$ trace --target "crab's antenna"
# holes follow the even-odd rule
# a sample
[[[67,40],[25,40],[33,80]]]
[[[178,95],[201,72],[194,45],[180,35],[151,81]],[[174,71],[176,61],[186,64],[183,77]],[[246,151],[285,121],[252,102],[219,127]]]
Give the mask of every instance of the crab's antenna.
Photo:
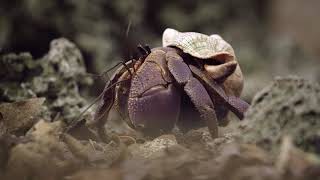
[[[81,121],[81,117],[96,103],[101,99],[105,91],[106,91],[112,88],[116,85],[124,82],[129,80],[131,79],[126,79],[119,81],[112,84],[101,93],[100,94],[100,95],[96,98],[81,112],[75,119],[75,120],[70,123],[66,129],[65,132],[67,132],[75,126]],[[99,115],[98,119],[102,118],[103,116],[102,114],[101,118]]]
[[[129,33],[131,26],[132,23],[131,19],[130,19],[127,26],[126,31],[126,37],[130,36],[129,35]]]
[[[150,46],[147,44],[146,45],[145,43],[144,48],[149,55],[151,52]]]
[[[130,77],[129,79],[122,80],[122,81],[126,81],[133,77],[133,76],[130,69],[126,63],[122,62],[122,66],[123,64],[125,68],[129,71]],[[118,108],[115,108],[120,116],[120,117],[124,122],[125,120],[125,118],[122,114]],[[107,109],[102,113],[101,117],[98,117],[98,121],[102,118],[107,110]],[[110,79],[109,75],[108,78],[109,79]],[[108,87],[107,91],[109,89]],[[117,81],[120,82],[121,82],[121,81]],[[133,68],[134,70],[134,67]]]
[[[106,122],[107,121],[106,119],[102,121],[99,121],[104,117],[105,113],[110,109],[106,109],[96,118],[95,119],[95,126],[99,127],[98,128],[97,130],[100,137],[102,137],[104,139],[108,139],[108,135],[105,132],[105,128],[104,130],[103,126]],[[120,81],[117,82],[111,85],[106,89],[103,91],[107,91],[108,90],[117,84],[130,80],[130,78]],[[125,120],[125,119],[122,115],[120,111],[116,108],[116,109],[120,115],[121,118],[124,122]]]
[[[129,79],[132,78],[132,74],[131,71],[127,65],[128,64],[123,63],[123,64],[128,71],[129,71],[130,77],[131,78],[123,80],[122,79],[122,83],[124,81],[130,80]],[[120,116],[122,120],[125,120],[124,116],[122,114],[118,108],[116,108],[116,109]],[[106,110],[105,110],[102,115],[103,118],[104,113],[105,115]],[[110,79],[109,75],[108,78],[109,79]],[[99,119],[102,117],[97,118]],[[108,87],[107,91],[109,89]],[[120,82],[121,82],[121,81],[117,81]]]
[[[143,46],[139,44],[138,47],[139,52],[144,56],[149,54],[151,51],[149,47]],[[128,25],[126,31],[126,38],[129,38],[129,34],[132,23],[131,18],[128,23]],[[130,56],[129,60],[130,58],[132,62],[133,65],[134,63],[133,63],[135,59],[135,58],[132,57],[132,53],[130,52],[131,48],[129,46],[128,48]],[[133,74],[132,73],[125,63],[123,64],[129,72],[131,77],[133,77]],[[133,66],[133,72],[136,73],[136,69],[135,69],[134,65]],[[139,81],[141,81],[140,78],[137,74],[134,74],[138,77]]]
[[[126,63],[122,62],[122,65],[126,68],[129,73],[131,78],[133,77],[133,75],[130,69]],[[133,68],[134,70],[134,67]]]
[[[118,62],[110,68],[106,70],[99,74],[87,73],[86,74],[86,75],[96,78],[100,78],[104,77],[104,75],[108,73],[120,65],[123,64],[123,61],[120,61]]]
[[[140,53],[144,56],[145,56],[151,53],[151,50],[149,46],[147,45],[142,46],[140,43],[137,47]]]
[[[89,77],[90,76],[96,78],[103,78],[105,74],[109,73],[111,71],[115,68],[122,64],[123,65],[127,68],[125,69],[129,69],[125,63],[125,59],[124,61],[120,61],[118,62],[110,68],[104,71],[100,74],[86,73]],[[129,34],[131,27],[132,22],[131,19],[130,19],[127,26],[125,33],[125,37],[128,38],[129,36]],[[129,72],[132,77],[132,74],[130,70]],[[1,53],[1,49],[0,47],[0,51]],[[132,57],[131,59],[133,59]]]
[[[108,78],[109,81],[110,78],[108,76],[108,73],[112,70],[120,65],[122,65],[128,70],[130,75],[132,76],[132,74],[130,68],[124,61],[121,61],[117,63],[113,66],[107,70],[103,72],[102,72],[100,76],[106,75]]]
[[[124,63],[122,62],[124,61],[120,61],[118,62],[110,68],[109,69],[102,72],[101,74],[106,74],[113,70],[115,68]]]
[[[126,58],[131,59],[133,59],[132,53],[131,50],[132,50],[130,46],[130,43],[127,43],[131,41],[127,41],[129,38],[129,34],[131,29],[132,22],[130,18],[129,20],[126,28],[125,35],[125,40],[127,40],[124,42],[128,42],[124,45],[126,45],[127,52],[126,52],[127,54],[125,55],[129,57]]]
[[[135,73],[135,70],[134,63],[130,63],[132,64],[132,67],[131,66],[129,67],[125,60],[123,61],[118,62],[110,68],[104,71],[101,74],[97,75],[87,73],[89,74],[89,75],[97,77],[104,77],[104,75],[106,75],[108,80],[110,80],[108,73],[120,65],[124,65],[122,66],[129,72],[130,76],[130,78],[116,82],[110,85],[96,98],[78,115],[76,119],[69,124],[65,131],[66,132],[73,128],[80,122],[81,122],[81,117],[96,103],[103,97],[103,94],[111,88],[112,88],[116,85],[129,80],[133,77],[134,74],[132,72],[130,68],[131,67]],[[143,56],[144,56],[148,55],[151,51],[149,47],[147,46],[138,45],[138,49]],[[126,29],[125,34],[126,38],[128,38],[132,22],[130,20]],[[102,113],[95,119],[96,123],[100,123],[100,120],[104,115],[107,111],[107,109]],[[121,117],[121,119],[125,119],[124,118],[119,110],[117,108],[117,110]],[[132,58],[130,59],[133,61],[136,59]],[[139,81],[141,81],[139,77],[137,76],[139,79]]]
[[[131,72],[129,67],[124,61],[120,61],[118,62],[110,68],[104,71],[100,74],[87,73],[85,74],[94,78],[103,78],[105,75],[108,76],[107,74],[114,69],[120,65],[122,65],[128,70],[130,75],[132,76],[132,72]],[[108,77],[107,79],[109,79]]]
[[[93,100],[81,113],[76,117],[74,121],[71,122],[65,130],[65,132],[67,132],[74,127],[81,121],[81,117],[96,103],[98,102],[103,95],[103,93],[101,93],[98,97]]]

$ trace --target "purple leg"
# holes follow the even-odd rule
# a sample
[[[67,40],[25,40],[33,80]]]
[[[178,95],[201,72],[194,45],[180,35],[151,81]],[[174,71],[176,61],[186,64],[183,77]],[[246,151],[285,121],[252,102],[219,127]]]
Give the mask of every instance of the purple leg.
[[[211,97],[211,99],[215,99],[220,103],[218,104],[223,104],[236,115],[239,119],[243,119],[245,111],[248,109],[249,105],[248,103],[241,99],[237,97],[231,96],[227,96],[221,86],[216,83],[217,82],[211,81],[209,80],[204,73],[194,66],[190,65],[189,67],[196,78],[202,82],[206,87],[210,93]]]
[[[143,131],[149,135],[156,135],[162,132],[170,131],[174,126],[179,116],[180,108],[180,93],[176,86],[173,85],[166,69],[165,52],[161,50],[156,50],[150,53],[137,72],[136,76],[133,77],[131,84],[131,88],[128,101],[128,107],[129,117],[135,127]]]
[[[212,101],[209,95],[204,87],[197,79],[193,77],[188,65],[184,63],[183,59],[175,52],[170,51],[166,53],[166,58],[168,65],[169,70],[175,79],[180,85],[184,86],[184,90],[189,97],[199,113],[201,118],[205,121],[208,127],[209,131],[213,138],[216,138],[218,135],[218,123],[216,115],[214,110],[214,106]]]
[[[239,118],[241,121],[244,117],[244,114],[247,110],[249,108],[249,104],[245,101],[241,99],[238,97],[233,96],[229,96],[228,99],[229,105],[230,103],[229,109],[236,114]]]
[[[96,128],[97,128],[100,138],[104,141],[108,141],[108,138],[105,132],[105,130],[104,126],[106,122],[108,119],[108,115],[110,110],[114,103],[115,99],[115,83],[117,83],[122,74],[126,71],[128,70],[122,65],[123,66],[119,67],[107,83],[102,93],[102,97],[96,111],[94,115],[94,119],[93,123]],[[127,66],[133,66],[132,62],[129,62],[125,64],[129,65]]]

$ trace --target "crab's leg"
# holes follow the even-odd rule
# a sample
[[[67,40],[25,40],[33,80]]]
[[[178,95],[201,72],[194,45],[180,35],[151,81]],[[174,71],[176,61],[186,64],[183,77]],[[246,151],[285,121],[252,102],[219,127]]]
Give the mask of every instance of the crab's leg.
[[[127,70],[128,67],[132,67],[134,62],[130,61],[127,61],[126,66],[124,65],[120,66],[111,77],[109,81],[106,84],[104,89],[102,93],[103,94],[99,105],[94,115],[94,119],[93,123],[97,128],[99,135],[102,139],[107,139],[106,135],[104,131],[104,125],[107,121],[109,112],[115,100],[115,86],[117,83],[121,83],[121,81],[119,81],[119,79],[123,73]]]
[[[122,73],[124,73],[126,69],[126,67],[122,65],[123,66],[120,66],[110,78],[110,79],[106,84],[104,89],[102,93],[101,103],[99,105],[96,111],[94,116],[94,120],[99,120],[104,113],[108,113],[106,112],[109,111],[113,104],[115,95],[115,88],[112,87],[119,79],[121,77]],[[131,61],[127,63],[132,63]]]
[[[180,90],[171,82],[175,82],[167,69],[165,51],[157,49],[152,51],[146,58],[143,64],[139,68],[136,75],[132,78],[130,91],[128,101],[128,107],[129,117],[135,128],[140,130],[149,135],[154,136],[172,129],[174,126],[179,116],[180,108]],[[139,75],[141,79],[137,79]]]
[[[200,82],[200,81],[193,77],[188,65],[184,63],[183,59],[176,53],[172,51],[166,53],[166,58],[168,65],[169,70],[177,82],[179,84],[183,86],[184,90],[191,100],[200,114],[201,118],[205,121],[208,127],[209,131],[213,138],[216,138],[218,135],[218,121],[214,110],[214,106],[212,101],[204,86]]]
[[[193,65],[189,65],[189,67],[196,78],[204,84],[210,93],[213,97],[212,99],[215,99],[224,103],[239,119],[243,119],[245,113],[249,106],[249,104],[243,100],[237,97],[233,96],[227,96],[221,86],[216,83],[217,82],[211,81],[209,80],[203,72],[194,66]]]

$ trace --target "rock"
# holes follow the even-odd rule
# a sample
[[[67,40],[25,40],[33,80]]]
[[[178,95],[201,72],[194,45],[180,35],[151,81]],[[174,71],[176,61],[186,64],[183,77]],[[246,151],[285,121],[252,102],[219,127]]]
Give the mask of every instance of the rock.
[[[320,174],[320,158],[314,154],[304,152],[294,146],[292,142],[292,138],[288,136],[287,136],[283,138],[282,143],[280,148],[280,152],[275,164],[275,166],[280,174],[286,179],[313,179],[317,176],[319,180]]]
[[[22,81],[40,74],[42,70],[42,69],[39,62],[33,60],[33,59],[30,53],[25,53],[15,54],[11,53],[11,54],[4,55],[1,57],[0,64],[0,70],[1,68],[0,75],[0,80],[5,81]]]
[[[77,160],[69,150],[65,144],[59,141],[59,135],[64,127],[62,121],[57,121],[53,123],[48,123],[44,121],[39,121],[34,127],[32,131],[28,132],[27,136],[26,136],[29,140],[27,142],[18,144],[12,148],[10,152],[10,156],[7,163],[5,175],[6,179],[23,179],[27,177],[37,180],[38,179],[55,179],[75,170],[77,168],[81,166],[81,161]]]
[[[50,120],[57,116],[63,116],[65,121],[69,122],[75,119],[79,114],[86,103],[86,101],[79,93],[79,87],[86,87],[92,83],[92,79],[87,76],[82,56],[78,48],[71,42],[64,38],[60,38],[52,41],[50,45],[50,49],[47,55],[39,59],[34,59],[29,53],[13,54],[9,54],[0,56],[0,79],[2,83],[0,85],[0,102],[11,102],[23,100],[27,98],[38,97],[46,97],[46,101],[43,107],[49,109],[40,116],[45,119]]]
[[[116,169],[108,169],[98,168],[100,169],[94,168],[90,168],[92,169],[84,169],[64,178],[64,179],[69,180],[107,180],[123,180],[121,173],[122,172]]]
[[[62,177],[75,173],[86,168],[95,167],[97,170],[101,168],[109,168],[109,167],[122,159],[126,158],[127,152],[127,148],[118,139],[107,144],[100,142],[90,141],[80,141],[67,134],[63,134],[66,127],[62,121],[56,121],[51,123],[41,120],[23,137],[24,141],[17,142],[15,146],[9,148],[8,159],[0,158],[3,162],[0,161],[0,172],[4,163],[5,165],[5,179],[23,179],[27,177],[37,180],[44,179],[62,179]],[[2,149],[2,145],[0,140],[0,153]]]
[[[216,152],[217,151],[222,147],[226,145],[235,141],[235,134],[228,132],[224,132],[222,131],[226,131],[224,127],[219,127],[219,135],[217,138],[213,139],[208,130],[208,128],[205,128],[193,129],[184,134],[182,134],[178,132],[175,133],[176,138],[177,136],[178,143],[189,148],[200,151],[207,150],[212,152]]]
[[[71,136],[67,134],[63,134],[63,141],[68,147],[71,152],[78,158],[86,162],[87,164],[92,165],[96,167],[102,167],[104,168],[109,167],[119,161],[127,157],[127,147],[122,143],[121,143],[119,139],[112,140],[107,144],[90,140],[88,141],[80,141]]]
[[[0,137],[4,134],[24,135],[26,131],[30,129],[33,126],[37,119],[36,117],[40,112],[42,108],[42,105],[45,100],[45,98],[32,98],[27,100],[11,103],[1,103],[0,106]]]
[[[220,148],[215,154],[203,151],[184,149],[171,153],[174,146],[168,148],[168,152],[163,156],[159,156],[153,159],[147,158],[138,159],[136,158],[130,159],[124,162],[120,167],[122,173],[123,179],[132,179],[136,180],[149,179],[201,179],[205,180],[210,179],[221,179],[232,180],[241,179],[264,180],[299,179],[314,179],[319,177],[317,170],[319,167],[318,161],[312,160],[304,153],[297,153],[297,149],[293,146],[288,147],[289,151],[284,151],[282,149],[278,158],[274,159],[270,156],[270,153],[255,145],[249,144],[230,143]],[[281,157],[287,152],[292,155],[290,155],[283,158]]]
[[[275,153],[279,148],[282,137],[288,135],[292,137],[294,144],[306,151],[320,153],[320,88],[319,84],[310,82],[297,77],[289,77],[285,78],[278,78],[271,84],[258,93],[253,100],[252,104],[246,115],[245,119],[239,127],[243,129],[241,133],[240,133],[244,142],[251,143],[255,143],[260,146]]]
[[[80,51],[76,46],[75,44],[64,38],[59,38],[61,39],[56,39],[51,42],[50,45],[50,49],[48,53],[44,58],[48,61],[49,65],[53,67],[55,72],[59,73],[59,76],[63,78],[75,78],[77,82],[81,82],[82,80],[82,76],[86,74],[86,69],[83,60],[82,55]]]
[[[131,152],[133,157],[152,158],[154,158],[162,155],[164,154],[166,149],[175,145],[177,145],[177,142],[175,136],[171,135],[163,135],[159,137],[154,139],[153,141],[148,141],[141,145],[139,144],[134,144],[129,147],[129,151]]]
[[[216,157],[214,170],[216,173],[215,175],[217,179],[227,179],[231,180],[236,179],[274,179],[278,176],[278,172],[272,166],[272,160],[267,152],[256,146],[255,145],[231,143],[226,145],[221,148],[218,156]]]

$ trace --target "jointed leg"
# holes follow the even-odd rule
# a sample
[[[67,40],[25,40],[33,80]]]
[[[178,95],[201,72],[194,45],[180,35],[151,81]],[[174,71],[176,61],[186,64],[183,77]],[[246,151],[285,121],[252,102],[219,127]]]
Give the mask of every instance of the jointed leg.
[[[213,103],[210,98],[206,90],[200,82],[196,79],[192,77],[185,85],[184,89],[187,94],[188,95],[198,111],[199,111],[201,117],[206,123],[209,129],[210,133],[214,138],[218,136],[218,122],[214,108]]]
[[[221,86],[214,82],[209,80],[204,73],[194,66],[190,65],[190,69],[197,79],[204,83],[206,87],[210,93],[212,99],[215,99],[221,103],[226,105],[233,113],[235,113],[239,119],[243,119],[245,111],[248,109],[249,105],[248,103],[235,96],[227,96]]]
[[[168,65],[169,70],[179,84],[183,86],[185,91],[200,114],[201,118],[205,121],[208,127],[209,131],[213,138],[216,138],[218,135],[218,123],[216,115],[214,110],[214,106],[212,101],[209,95],[206,90],[203,86],[197,79],[192,76],[192,73],[187,65],[183,61],[183,60],[177,53],[173,52],[167,52],[166,57]]]
[[[128,67],[132,67],[133,66],[132,62],[127,62],[125,67],[123,64],[120,68],[118,68],[114,74],[106,84],[106,85],[102,93],[103,94],[100,102],[94,116],[94,126],[97,127],[98,133],[101,139],[106,141],[108,138],[104,131],[105,131],[104,126],[108,118],[108,114],[115,100],[115,96],[116,92],[115,89],[115,85],[118,83],[122,83],[126,81],[131,79],[123,80],[119,81],[119,79],[123,73],[127,70]]]
[[[169,73],[164,69],[167,67],[166,63],[165,52],[161,50],[154,50],[145,60],[137,72],[137,75],[133,77],[130,90],[128,102],[128,107],[129,117],[135,128],[142,131],[146,134],[153,136],[169,131],[174,127],[175,123],[179,116],[180,108],[180,91],[176,86],[172,84],[173,80]]]

